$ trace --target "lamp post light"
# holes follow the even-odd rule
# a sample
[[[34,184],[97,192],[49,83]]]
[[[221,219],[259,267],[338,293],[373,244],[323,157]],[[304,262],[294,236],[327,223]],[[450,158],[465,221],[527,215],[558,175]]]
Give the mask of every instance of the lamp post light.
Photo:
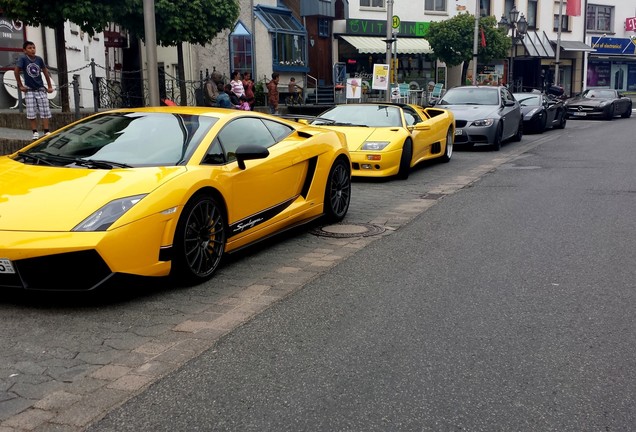
[[[509,11],[509,17],[507,18],[503,15],[498,24],[499,29],[506,30],[506,35],[510,29],[511,33],[512,44],[510,54],[508,72],[508,85],[511,91],[514,91],[513,86],[513,61],[515,53],[515,49],[517,44],[522,41],[527,32],[528,27],[528,23],[524,15],[519,12],[515,6]]]

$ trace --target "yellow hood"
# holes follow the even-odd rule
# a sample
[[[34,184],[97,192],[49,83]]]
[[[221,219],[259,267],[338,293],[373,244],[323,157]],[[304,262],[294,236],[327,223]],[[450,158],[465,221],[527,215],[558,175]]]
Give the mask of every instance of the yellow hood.
[[[349,151],[360,151],[363,144],[367,141],[387,141],[393,143],[402,143],[404,139],[404,130],[399,127],[384,127],[380,128],[366,127],[351,127],[329,126],[321,126],[329,129],[336,130],[345,134]],[[389,146],[385,150],[389,150],[393,147]]]
[[[133,195],[148,193],[187,170],[183,167],[146,167],[142,168],[103,170],[40,166],[19,163],[7,157],[0,157],[0,230],[21,231],[69,231],[88,216],[112,200]]]

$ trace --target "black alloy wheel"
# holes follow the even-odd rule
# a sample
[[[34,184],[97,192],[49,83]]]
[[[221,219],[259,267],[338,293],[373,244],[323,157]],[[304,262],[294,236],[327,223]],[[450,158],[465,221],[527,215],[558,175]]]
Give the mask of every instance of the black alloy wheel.
[[[223,209],[211,195],[201,193],[193,197],[185,206],[176,228],[173,249],[173,258],[171,275],[179,278],[187,283],[199,283],[209,279],[217,268],[225,251],[226,241],[226,223]]]
[[[325,191],[324,204],[324,216],[327,222],[332,223],[341,221],[345,216],[349,208],[351,196],[351,173],[348,161],[344,158],[339,158],[333,164],[330,171]]]

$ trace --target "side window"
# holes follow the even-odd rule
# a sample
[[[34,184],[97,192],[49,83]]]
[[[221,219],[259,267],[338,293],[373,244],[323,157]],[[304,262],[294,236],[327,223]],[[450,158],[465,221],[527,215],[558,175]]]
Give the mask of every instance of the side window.
[[[282,124],[274,121],[268,120],[263,120],[263,122],[266,126],[270,132],[276,142],[280,141],[291,134],[295,130],[287,125]]]
[[[406,108],[403,108],[404,115],[407,125],[413,125],[422,121],[422,120],[418,114],[414,111],[409,108],[404,107]]]
[[[204,164],[212,164],[217,165],[225,163],[225,158],[220,144],[218,138],[215,138],[212,144],[208,150],[202,162]]]
[[[502,101],[515,101],[514,97],[507,89],[503,88],[501,90]]]
[[[246,144],[257,145],[265,147],[269,147],[276,142],[269,130],[259,118],[239,118],[226,125],[220,132],[217,138],[222,148],[228,162],[232,161],[236,159],[235,154],[237,148],[241,145]]]

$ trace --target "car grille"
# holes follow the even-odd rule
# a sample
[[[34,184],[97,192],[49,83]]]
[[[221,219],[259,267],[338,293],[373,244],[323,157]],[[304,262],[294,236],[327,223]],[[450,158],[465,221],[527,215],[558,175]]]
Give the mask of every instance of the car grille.
[[[0,286],[3,287],[39,290],[51,290],[76,291],[93,289],[111,276],[112,272],[98,253],[94,250],[84,251],[60,254],[14,261],[13,263],[17,274],[0,274]]]
[[[567,107],[568,111],[588,112],[595,111],[595,108],[586,106],[569,106]]]

